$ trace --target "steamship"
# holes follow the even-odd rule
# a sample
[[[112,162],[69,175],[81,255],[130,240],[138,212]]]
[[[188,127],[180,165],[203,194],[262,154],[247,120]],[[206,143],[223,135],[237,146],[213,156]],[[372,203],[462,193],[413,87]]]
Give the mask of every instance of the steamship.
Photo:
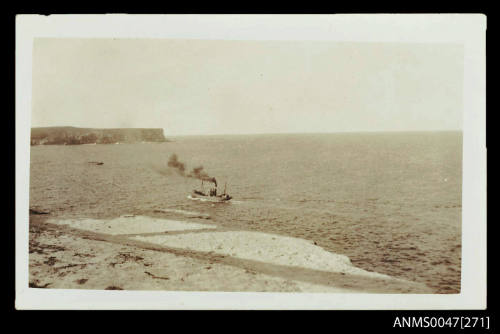
[[[217,184],[218,183],[214,182],[215,186],[210,188],[208,191],[205,191],[203,185],[203,179],[201,182],[201,190],[196,190],[198,189],[193,190],[189,197],[192,199],[197,199],[205,201],[214,202],[226,202],[232,199],[232,198],[226,191],[226,184],[224,185],[224,189],[223,193],[219,194],[217,192]]]

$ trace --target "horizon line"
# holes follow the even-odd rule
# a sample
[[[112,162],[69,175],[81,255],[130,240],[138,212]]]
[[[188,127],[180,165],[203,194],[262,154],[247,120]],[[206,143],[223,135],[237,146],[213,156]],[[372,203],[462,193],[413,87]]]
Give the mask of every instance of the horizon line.
[[[68,125],[62,126],[33,126],[29,129],[40,128],[69,128],[92,129],[97,129],[101,130],[110,129],[162,129],[165,137],[184,137],[207,136],[230,136],[253,135],[280,135],[303,134],[339,134],[372,133],[399,133],[422,132],[463,132],[463,129],[436,129],[426,130],[422,129],[414,130],[416,129],[400,130],[353,130],[335,131],[303,132],[273,132],[251,133],[220,133],[198,134],[166,134],[165,128],[159,127],[88,127],[83,127]]]
[[[167,136],[173,137],[184,137],[207,136],[232,136],[255,135],[301,135],[324,134],[345,134],[374,133],[400,133],[423,132],[463,132],[463,129],[438,129],[436,130],[368,130],[339,131],[325,132],[324,131],[318,132],[273,132],[251,133],[227,133],[205,134],[172,134]]]

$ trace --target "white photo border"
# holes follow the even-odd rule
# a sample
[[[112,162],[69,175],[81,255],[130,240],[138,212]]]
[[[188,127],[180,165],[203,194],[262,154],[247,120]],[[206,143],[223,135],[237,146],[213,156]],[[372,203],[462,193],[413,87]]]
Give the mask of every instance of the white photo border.
[[[265,309],[424,310],[486,309],[486,53],[486,16],[479,14],[352,14],[320,15],[152,15],[103,14],[99,15],[17,15],[16,20],[16,261],[16,309]],[[462,269],[461,292],[457,294],[369,294],[210,292],[138,291],[120,291],[61,289],[36,289],[28,287],[29,193],[30,139],[32,84],[32,53],[33,39],[40,37],[67,38],[157,38],[231,40],[309,40],[347,42],[442,43],[462,44],[464,48],[462,228]]]

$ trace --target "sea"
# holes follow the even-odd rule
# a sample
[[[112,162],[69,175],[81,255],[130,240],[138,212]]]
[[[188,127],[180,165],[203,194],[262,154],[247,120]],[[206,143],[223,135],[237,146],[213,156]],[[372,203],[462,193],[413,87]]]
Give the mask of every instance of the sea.
[[[169,142],[151,143],[84,145],[52,145],[32,146],[30,157],[30,206],[49,211],[56,218],[112,218],[127,214],[155,215],[159,209],[195,212],[211,216],[211,222],[226,229],[268,232],[310,240],[326,250],[348,256],[355,266],[395,277],[424,283],[438,293],[459,293],[461,273],[462,153],[462,132],[388,132],[381,133],[294,134],[187,136],[171,138]],[[186,172],[195,167],[203,166],[203,171],[217,179],[219,192],[225,187],[233,199],[227,203],[213,203],[189,199],[193,189],[202,187],[200,180],[183,176],[176,170],[167,166],[168,160],[174,153],[185,164]]]

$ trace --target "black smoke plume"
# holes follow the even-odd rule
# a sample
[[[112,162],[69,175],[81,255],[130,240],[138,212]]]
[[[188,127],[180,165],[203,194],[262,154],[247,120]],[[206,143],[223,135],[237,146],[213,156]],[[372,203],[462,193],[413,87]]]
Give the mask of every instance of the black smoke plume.
[[[185,169],[185,164],[179,161],[178,162],[178,158],[176,154],[172,154],[169,159],[168,163],[168,167],[174,168],[177,169],[180,174],[184,175]]]
[[[200,167],[193,168],[193,169],[188,175],[188,177],[191,177],[199,179],[199,180],[211,182],[215,184],[215,186],[217,186],[217,182],[215,178],[214,177],[210,177],[207,173],[203,171],[204,166],[198,166]]]
[[[205,168],[202,166],[196,167],[192,169],[192,171],[187,174],[185,173],[186,165],[178,160],[177,154],[172,154],[168,161],[168,167],[176,169],[182,176],[199,179],[199,180],[211,182],[217,186],[217,182],[215,177],[210,177],[203,169]]]

